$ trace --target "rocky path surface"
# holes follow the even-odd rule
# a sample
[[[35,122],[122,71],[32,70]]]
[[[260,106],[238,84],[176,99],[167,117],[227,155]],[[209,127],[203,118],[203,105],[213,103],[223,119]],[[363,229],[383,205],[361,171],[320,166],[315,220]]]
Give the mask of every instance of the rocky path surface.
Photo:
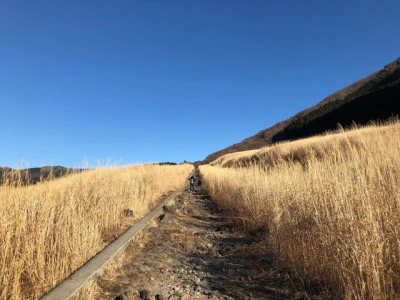
[[[102,275],[97,282],[100,289],[95,299],[180,299],[184,300],[193,299],[305,299],[316,298],[298,290],[284,271],[280,270],[274,263],[273,257],[265,254],[266,249],[252,237],[247,237],[237,231],[222,216],[215,205],[201,189],[197,188],[193,193],[186,191],[177,198],[174,205],[165,207],[165,215],[156,225],[150,228],[143,238],[132,243],[127,249],[122,260],[115,269]]]

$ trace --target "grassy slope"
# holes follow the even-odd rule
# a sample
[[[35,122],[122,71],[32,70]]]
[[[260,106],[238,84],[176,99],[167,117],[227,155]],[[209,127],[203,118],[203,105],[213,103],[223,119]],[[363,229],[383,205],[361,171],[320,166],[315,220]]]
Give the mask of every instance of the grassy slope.
[[[207,165],[200,166],[204,186],[226,215],[241,228],[250,234],[264,232],[266,249],[272,249],[281,263],[293,271],[292,276],[300,279],[308,287],[321,287],[331,292],[334,299],[400,299],[400,208],[399,204],[400,186],[400,121],[384,126],[372,126],[350,131],[282,143],[261,149],[229,154]]]
[[[400,58],[380,70],[329,96],[316,105],[301,112],[296,115],[269,128],[261,131],[255,135],[229,147],[209,155],[202,163],[209,163],[221,156],[230,153],[260,148],[279,141],[292,140],[310,136],[321,133],[328,130],[336,129],[338,123],[344,126],[350,125],[353,121],[359,124],[365,124],[372,120],[384,120],[394,115],[400,114],[400,103],[399,99],[400,91]]]
[[[164,166],[152,165],[100,168],[69,175],[58,179],[27,186],[15,185],[0,185],[0,299],[37,299],[74,271],[130,226],[140,219],[158,203],[163,195],[181,186],[194,166],[186,164],[177,166]]]

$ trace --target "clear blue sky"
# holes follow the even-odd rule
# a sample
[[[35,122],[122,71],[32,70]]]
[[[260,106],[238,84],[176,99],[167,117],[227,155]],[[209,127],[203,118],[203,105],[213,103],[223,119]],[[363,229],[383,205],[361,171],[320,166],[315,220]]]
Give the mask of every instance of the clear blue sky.
[[[238,142],[317,103],[333,92],[383,67],[400,56],[400,1],[348,0],[344,1],[306,0],[213,0],[113,1],[91,0],[74,1],[60,0],[10,1],[0,1],[0,166],[16,167],[28,163],[29,167],[52,164],[75,167],[85,159],[91,164],[108,157],[123,164],[166,161],[201,160],[211,153]]]

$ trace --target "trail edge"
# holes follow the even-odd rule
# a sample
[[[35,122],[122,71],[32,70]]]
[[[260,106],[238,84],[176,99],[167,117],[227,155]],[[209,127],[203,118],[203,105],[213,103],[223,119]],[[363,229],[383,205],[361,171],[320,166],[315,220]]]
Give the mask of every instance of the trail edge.
[[[147,226],[151,222],[157,217],[163,213],[163,206],[167,204],[180,193],[183,191],[187,184],[185,183],[182,187],[178,189],[169,196],[161,203],[143,218],[131,227],[120,236],[78,269],[41,298],[43,300],[68,300],[75,296],[85,284],[96,276],[104,267],[108,263],[118,254],[124,250],[129,245],[130,241],[139,235]],[[188,178],[194,174],[195,170],[194,169],[188,177]]]

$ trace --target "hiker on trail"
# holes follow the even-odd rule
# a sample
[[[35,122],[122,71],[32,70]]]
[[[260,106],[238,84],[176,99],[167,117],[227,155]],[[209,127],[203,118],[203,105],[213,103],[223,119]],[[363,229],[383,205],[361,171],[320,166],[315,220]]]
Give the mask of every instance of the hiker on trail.
[[[189,178],[190,186],[190,191],[194,191],[194,185],[196,180],[195,180],[194,176],[192,176]]]

